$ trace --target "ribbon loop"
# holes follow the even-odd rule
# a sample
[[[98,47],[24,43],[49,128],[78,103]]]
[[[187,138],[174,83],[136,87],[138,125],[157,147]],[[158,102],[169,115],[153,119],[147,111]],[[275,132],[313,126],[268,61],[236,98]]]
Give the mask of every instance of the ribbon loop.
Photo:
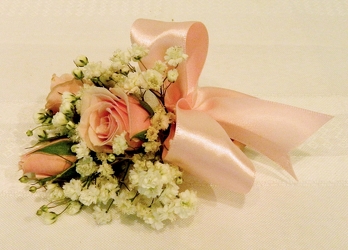
[[[197,86],[199,77],[204,65],[208,49],[208,33],[204,25],[199,22],[166,22],[144,19],[138,19],[133,24],[131,32],[131,42],[143,45],[149,48],[149,53],[146,57],[142,59],[143,63],[149,67],[152,67],[157,60],[162,60],[166,50],[170,47],[175,46],[181,46],[188,56],[187,60],[179,65],[178,70],[180,73],[176,82],[168,88],[166,95],[166,107],[171,110],[175,109],[176,104],[180,98],[184,97],[195,90]]]
[[[131,33],[132,42],[144,45],[150,49],[150,53],[142,62],[151,67],[156,60],[162,59],[167,48],[173,46],[181,46],[189,57],[187,61],[178,66],[179,76],[178,81],[171,85],[166,93],[165,104],[166,108],[176,112],[176,126],[172,126],[170,135],[165,143],[169,149],[163,156],[164,160],[178,165],[187,171],[211,183],[218,184],[236,192],[245,193],[249,191],[253,183],[254,177],[254,168],[251,162],[241,150],[231,142],[231,138],[253,148],[271,159],[280,165],[296,179],[295,175],[287,152],[299,145],[331,118],[330,116],[290,106],[263,100],[231,90],[210,87],[198,88],[198,79],[205,61],[208,47],[208,34],[204,24],[197,22],[163,22],[151,20],[139,19],[133,25]]]
[[[181,167],[192,174],[210,183],[214,183],[239,193],[247,193],[250,189],[253,183],[254,177],[254,168],[251,162],[246,156],[231,140],[219,123],[206,113],[191,109],[186,109],[187,105],[182,105],[187,100],[179,100],[176,111],[177,121],[174,138],[170,143],[169,150],[165,156],[165,160]]]

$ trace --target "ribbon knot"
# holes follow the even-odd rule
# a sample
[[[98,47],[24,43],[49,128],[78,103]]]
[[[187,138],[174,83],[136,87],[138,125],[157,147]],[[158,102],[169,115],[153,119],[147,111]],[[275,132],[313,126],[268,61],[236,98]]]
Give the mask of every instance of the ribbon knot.
[[[137,43],[148,47],[150,51],[148,56],[142,59],[145,64],[151,66],[158,60],[162,59],[166,49],[172,46],[181,46],[189,57],[186,61],[178,66],[179,76],[178,80],[168,88],[165,99],[165,106],[176,113],[176,125],[171,127],[171,133],[167,140],[168,151],[164,153],[163,157],[165,161],[178,165],[186,171],[210,183],[216,184],[238,193],[247,193],[253,185],[254,179],[254,168],[252,163],[242,151],[230,139],[236,140],[248,146],[265,155],[280,165],[296,179],[288,154],[290,150],[298,146],[332,117],[327,115],[264,100],[231,90],[212,87],[198,87],[198,80],[204,65],[208,49],[208,33],[204,25],[199,22],[165,22],[143,19],[138,19],[133,25],[131,31],[131,39],[133,43]]]

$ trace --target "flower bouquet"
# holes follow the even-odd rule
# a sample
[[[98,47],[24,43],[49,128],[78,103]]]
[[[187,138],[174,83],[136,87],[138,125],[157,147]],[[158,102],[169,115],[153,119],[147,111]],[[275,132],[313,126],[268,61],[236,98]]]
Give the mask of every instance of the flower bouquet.
[[[76,67],[71,74],[53,75],[51,82],[51,90],[47,97],[45,108],[35,114],[36,128],[27,131],[27,135],[36,137],[35,145],[21,157],[20,166],[24,174],[19,181],[29,183],[30,192],[44,191],[49,202],[37,209],[37,214],[47,223],[54,223],[62,213],[75,214],[85,207],[90,207],[97,224],[105,224],[120,214],[135,215],[154,228],[161,229],[166,221],[173,221],[177,218],[187,218],[195,213],[197,200],[195,192],[180,189],[184,170],[208,182],[220,185],[235,192],[248,193],[254,180],[254,167],[241,149],[247,145],[268,156],[295,177],[287,152],[302,142],[332,117],[325,115],[263,100],[230,90],[208,87],[199,89],[197,82],[205,60],[208,44],[208,38],[205,26],[198,22],[171,23],[140,19],[135,22],[131,30],[132,47],[125,51],[116,50],[107,65],[100,62],[89,62],[86,56],[79,56],[74,61]]]

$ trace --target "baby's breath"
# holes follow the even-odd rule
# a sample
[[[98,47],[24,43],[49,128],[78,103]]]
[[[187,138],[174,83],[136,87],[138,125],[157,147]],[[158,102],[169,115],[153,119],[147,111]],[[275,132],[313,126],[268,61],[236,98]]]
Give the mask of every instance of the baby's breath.
[[[148,54],[149,50],[145,47],[137,44],[133,44],[131,49],[129,50],[131,58],[136,61],[142,60],[140,59],[144,57]]]
[[[97,171],[97,165],[96,163],[90,155],[79,160],[76,164],[76,172],[80,174],[82,177],[89,176],[95,172]]]
[[[77,57],[74,61],[76,67],[72,72],[73,77],[83,85],[80,90],[74,93],[62,91],[60,100],[59,109],[55,113],[50,110],[44,109],[39,110],[33,117],[38,126],[26,133],[30,136],[34,134],[39,142],[47,142],[59,139],[67,139],[70,143],[58,151],[65,155],[56,154],[71,167],[61,173],[44,179],[39,179],[32,175],[26,175],[21,178],[22,183],[29,183],[34,180],[29,189],[33,193],[41,188],[45,189],[49,203],[41,207],[36,213],[48,224],[54,223],[63,212],[73,215],[85,207],[93,208],[92,214],[97,224],[106,224],[117,218],[119,214],[132,215],[140,218],[146,223],[159,230],[165,225],[166,221],[174,221],[177,217],[185,218],[193,214],[196,208],[197,199],[194,192],[188,190],[181,192],[179,186],[182,182],[182,173],[178,167],[164,162],[162,158],[163,144],[175,119],[175,114],[170,112],[166,109],[164,101],[167,88],[178,80],[179,73],[176,67],[188,57],[181,47],[172,47],[167,50],[162,61],[158,60],[152,65],[144,65],[142,60],[150,51],[139,44],[134,44],[126,51],[116,50],[113,54],[108,65],[101,62],[90,62],[85,55]],[[79,131],[82,103],[85,91],[97,87],[109,89],[116,86],[122,89],[125,94],[139,101],[139,105],[147,112],[150,123],[148,128],[131,138],[127,131],[118,131],[108,142],[109,150],[105,151],[95,152],[88,147]],[[141,146],[134,147],[130,145],[134,142],[141,142]],[[125,119],[126,115],[122,114],[116,119]],[[75,160],[66,159],[67,156],[73,156]],[[125,121],[126,126],[130,126],[129,121]],[[134,61],[141,65],[133,65]],[[55,210],[60,206],[62,210]]]
[[[175,46],[173,47],[168,48],[165,54],[164,58],[168,65],[175,67],[176,67],[185,60],[187,59],[188,55],[185,54],[182,47]]]
[[[128,147],[127,141],[125,137],[126,133],[124,131],[122,134],[115,136],[114,140],[113,141],[112,147],[113,149],[113,153],[117,155],[124,154],[125,151]]]

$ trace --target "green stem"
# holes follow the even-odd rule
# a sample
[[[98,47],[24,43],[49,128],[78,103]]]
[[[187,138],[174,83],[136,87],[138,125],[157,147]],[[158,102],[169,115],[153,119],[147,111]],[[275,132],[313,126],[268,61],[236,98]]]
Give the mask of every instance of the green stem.
[[[114,199],[110,199],[108,206],[106,210],[106,212],[107,214],[110,209],[114,201]]]

